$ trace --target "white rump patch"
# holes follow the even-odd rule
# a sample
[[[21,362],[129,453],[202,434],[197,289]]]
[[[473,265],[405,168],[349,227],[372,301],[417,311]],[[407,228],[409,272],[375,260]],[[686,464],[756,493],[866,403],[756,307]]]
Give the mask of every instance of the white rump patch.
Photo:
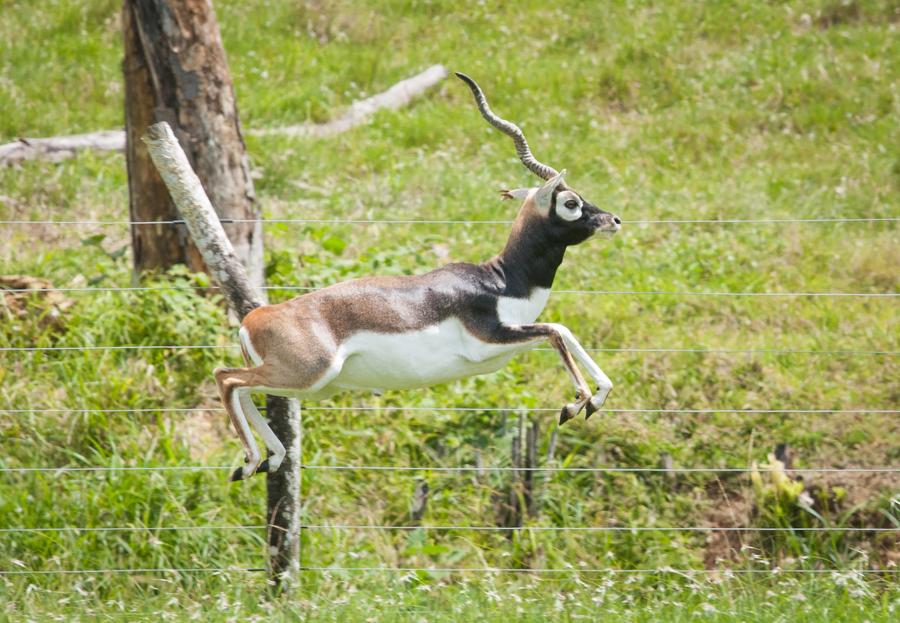
[[[246,328],[242,326],[239,330],[239,338],[252,363],[257,366],[262,365],[263,361],[251,343],[249,333]]]

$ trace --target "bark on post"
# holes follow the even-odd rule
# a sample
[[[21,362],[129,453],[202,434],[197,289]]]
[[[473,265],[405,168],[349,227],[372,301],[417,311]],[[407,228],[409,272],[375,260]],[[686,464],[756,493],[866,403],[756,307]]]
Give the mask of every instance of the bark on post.
[[[151,126],[143,139],[150,155],[172,197],[180,215],[185,221],[190,235],[213,277],[221,287],[231,307],[240,318],[263,303],[261,292],[249,280],[198,178],[168,124],[164,122]],[[279,587],[289,586],[299,573],[300,521],[301,435],[299,403],[295,400],[267,396],[267,414],[272,429],[284,444],[287,451],[284,461],[277,472],[267,474],[269,533],[269,568],[271,577]]]
[[[123,10],[126,137],[130,213],[132,221],[174,220],[178,217],[176,211],[139,138],[153,122],[166,121],[170,123],[221,219],[256,220],[257,222],[228,224],[227,231],[238,258],[244,263],[252,284],[260,286],[263,278],[262,228],[254,201],[254,192],[225,55],[211,3],[207,0],[125,0]],[[204,270],[204,260],[181,226],[174,225],[132,227],[133,252],[136,272],[164,268],[183,262],[196,271]]]

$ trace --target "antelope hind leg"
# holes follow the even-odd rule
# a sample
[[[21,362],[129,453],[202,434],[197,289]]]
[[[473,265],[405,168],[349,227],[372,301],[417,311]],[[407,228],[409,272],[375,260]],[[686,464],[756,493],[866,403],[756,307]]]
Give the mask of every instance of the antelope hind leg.
[[[285,447],[271,429],[253,402],[249,390],[243,389],[238,391],[242,408],[254,430],[260,435],[270,453],[270,457],[262,461],[256,469],[256,473],[274,472],[278,470],[286,454]]]
[[[218,368],[214,373],[223,404],[232,422],[236,432],[244,448],[245,458],[245,464],[233,473],[231,479],[238,480],[248,478],[253,475],[262,461],[262,457],[244,412],[240,397],[240,389],[247,385],[246,378],[248,371],[243,369],[231,368]]]

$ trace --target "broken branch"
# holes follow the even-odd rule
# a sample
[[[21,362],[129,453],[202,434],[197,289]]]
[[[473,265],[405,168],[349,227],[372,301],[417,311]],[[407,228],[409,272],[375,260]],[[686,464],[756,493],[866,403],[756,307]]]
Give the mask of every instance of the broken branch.
[[[365,123],[379,110],[400,108],[409,104],[412,100],[443,80],[448,74],[447,69],[440,64],[434,65],[417,75],[399,82],[383,92],[352,104],[347,112],[335,119],[324,123],[306,123],[275,128],[251,130],[251,134],[264,136],[277,135],[322,138],[333,136],[347,131]],[[21,138],[0,146],[0,163],[13,164],[24,160],[45,159],[55,162],[73,157],[80,151],[86,150],[105,151],[123,151],[125,147],[125,132],[120,130],[110,130],[84,134],[43,138]]]

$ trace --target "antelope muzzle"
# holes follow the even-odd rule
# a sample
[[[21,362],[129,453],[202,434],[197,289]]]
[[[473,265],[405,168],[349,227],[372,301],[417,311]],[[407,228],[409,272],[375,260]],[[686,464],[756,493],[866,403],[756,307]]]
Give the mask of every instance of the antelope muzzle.
[[[598,232],[608,235],[612,235],[619,231],[621,224],[621,220],[618,216],[595,207],[589,204],[590,206],[590,212],[591,224],[594,228],[594,232]]]

